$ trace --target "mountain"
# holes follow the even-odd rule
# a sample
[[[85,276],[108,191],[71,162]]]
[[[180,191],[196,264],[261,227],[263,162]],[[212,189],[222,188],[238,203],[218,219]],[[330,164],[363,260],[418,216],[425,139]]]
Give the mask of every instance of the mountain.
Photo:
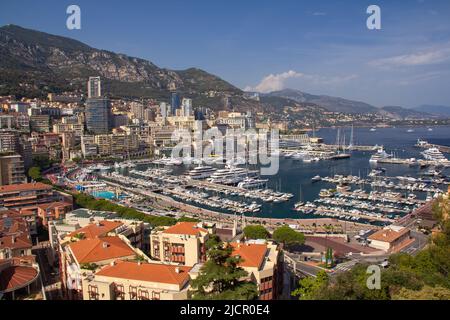
[[[81,42],[72,39],[23,28],[15,25],[8,25],[0,28],[0,95],[14,94],[18,96],[44,96],[49,92],[78,91],[84,93],[88,76],[99,76],[103,77],[105,92],[113,96],[128,97],[139,97],[168,98],[171,91],[176,91],[185,96],[193,98],[194,102],[215,105],[221,101],[221,97],[226,96],[240,100],[243,95],[242,91],[218,77],[196,68],[178,71],[161,68],[149,61],[142,59],[93,48]]]
[[[380,109],[380,113],[381,113],[386,116],[392,118],[399,120],[405,120],[426,119],[435,118],[437,117],[429,113],[418,111],[412,109],[408,109],[400,106],[385,106],[381,108]]]
[[[303,103],[312,103],[322,107],[330,111],[355,114],[360,113],[374,113],[379,110],[375,107],[363,102],[349,100],[337,97],[333,97],[324,95],[314,95],[297,90],[291,89],[282,90],[273,92],[265,95],[270,96],[280,97]]]
[[[432,105],[422,105],[420,106],[412,109],[416,111],[424,112],[443,117],[450,117],[450,106]]]

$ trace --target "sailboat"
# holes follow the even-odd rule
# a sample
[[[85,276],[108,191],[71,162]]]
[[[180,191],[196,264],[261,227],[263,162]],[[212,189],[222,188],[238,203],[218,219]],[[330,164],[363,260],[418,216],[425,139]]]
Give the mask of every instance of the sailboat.
[[[354,144],[354,125],[352,124],[350,139],[349,145],[348,146],[348,150],[353,150]]]

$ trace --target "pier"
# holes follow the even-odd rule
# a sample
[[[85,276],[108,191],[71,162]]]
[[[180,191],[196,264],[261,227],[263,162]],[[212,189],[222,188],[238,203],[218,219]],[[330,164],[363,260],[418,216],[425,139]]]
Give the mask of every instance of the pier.
[[[433,148],[437,148],[440,152],[450,154],[450,146],[436,145],[438,144],[423,143],[425,144],[417,145],[417,147],[425,149]]]

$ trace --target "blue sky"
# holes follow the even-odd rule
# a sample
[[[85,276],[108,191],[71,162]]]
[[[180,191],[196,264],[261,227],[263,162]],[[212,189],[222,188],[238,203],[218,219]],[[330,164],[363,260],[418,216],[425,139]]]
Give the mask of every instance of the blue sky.
[[[393,105],[412,107],[422,104],[439,104],[450,105],[450,0],[392,0],[388,1],[340,0],[301,1],[297,0],[225,0],[118,1],[44,0],[36,1],[2,0],[0,6],[0,26],[11,23],[77,39],[95,47],[148,59],[159,66],[174,69],[197,67],[217,75],[241,88],[266,91],[289,87],[316,94],[326,94],[364,101],[378,106]],[[82,30],[66,30],[66,7],[71,4],[78,4],[82,12]],[[368,30],[366,26],[367,8],[371,3],[381,6],[382,30]]]

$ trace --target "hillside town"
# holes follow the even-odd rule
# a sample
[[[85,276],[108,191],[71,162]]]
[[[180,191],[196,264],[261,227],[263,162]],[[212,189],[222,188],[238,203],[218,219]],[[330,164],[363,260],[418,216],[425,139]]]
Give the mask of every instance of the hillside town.
[[[436,205],[447,201],[450,194],[449,180],[442,171],[435,171],[435,181],[427,182],[421,178],[397,177],[399,190],[409,190],[405,196],[376,169],[366,179],[354,176],[314,177],[312,183],[325,180],[336,185],[335,189],[323,189],[315,203],[302,201],[295,205],[295,210],[310,215],[300,219],[258,215],[266,203],[288,203],[295,196],[291,193],[267,188],[268,179],[258,176],[254,170],[237,166],[248,164],[248,154],[240,155],[230,163],[216,154],[202,154],[203,160],[196,164],[192,153],[176,159],[170,155],[177,143],[172,139],[174,131],[182,130],[193,136],[199,131],[214,128],[226,136],[229,129],[262,131],[273,129],[280,130],[281,157],[288,158],[297,157],[306,165],[314,162],[345,161],[353,150],[375,153],[371,160],[394,162],[390,155],[380,159],[378,146],[359,146],[337,140],[336,145],[326,145],[320,137],[315,136],[315,128],[310,119],[294,123],[287,118],[256,112],[240,112],[226,96],[221,99],[221,111],[194,105],[193,100],[172,91],[170,101],[113,99],[104,94],[101,77],[89,77],[85,95],[49,94],[47,99],[17,99],[13,96],[0,97],[0,299],[17,300],[176,300],[201,299],[206,294],[216,294],[220,298],[252,300],[297,299],[294,294],[303,279],[318,278],[324,273],[332,279],[359,265],[371,264],[389,269],[390,257],[399,254],[416,255],[428,248],[434,235],[442,233],[442,222],[434,213]],[[221,265],[225,270],[232,269],[237,275],[227,293],[204,284],[210,264],[217,264],[217,251],[233,263]],[[449,162],[441,153],[449,152],[446,147],[426,144],[425,159],[407,161],[433,170],[450,167]],[[362,116],[329,112],[323,116],[349,123],[357,122]],[[351,185],[371,184],[377,191],[354,190]],[[422,200],[412,193],[426,190],[428,197]],[[185,164],[197,165],[177,174]],[[212,166],[201,166],[207,160],[214,162]],[[225,169],[216,169],[216,165],[226,165]]]

